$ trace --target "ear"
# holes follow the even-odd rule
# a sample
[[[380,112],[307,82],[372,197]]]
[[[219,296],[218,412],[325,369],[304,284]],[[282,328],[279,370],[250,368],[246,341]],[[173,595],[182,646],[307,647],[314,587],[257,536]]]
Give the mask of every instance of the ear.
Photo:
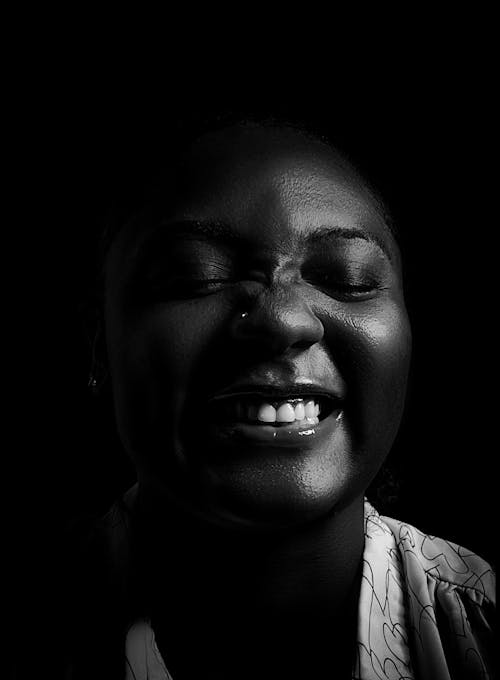
[[[90,349],[90,367],[88,385],[94,395],[99,394],[108,377],[108,365],[105,336],[104,322],[101,305],[94,300],[93,301],[82,304],[80,308],[80,316],[83,322],[84,329]]]
[[[106,382],[109,374],[105,337],[103,319],[98,317],[91,346],[91,363],[88,387],[92,390],[93,394],[98,395]]]

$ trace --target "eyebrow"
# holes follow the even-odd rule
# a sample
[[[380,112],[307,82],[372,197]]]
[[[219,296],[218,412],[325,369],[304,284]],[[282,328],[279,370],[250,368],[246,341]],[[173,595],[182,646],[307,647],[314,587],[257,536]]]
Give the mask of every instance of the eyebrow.
[[[200,237],[208,241],[229,244],[240,243],[246,239],[236,232],[229,224],[215,220],[178,220],[180,221],[164,222],[159,226],[168,228],[168,236]],[[320,226],[315,228],[305,236],[304,242],[314,244],[336,239],[344,239],[348,240],[361,239],[377,246],[388,259],[392,261],[392,256],[386,243],[377,235],[356,227],[349,228],[337,226]]]
[[[215,220],[206,221],[194,220],[179,220],[181,221],[165,222],[160,226],[168,227],[168,235],[183,236],[198,236],[210,241],[215,241],[229,243],[236,243],[241,242],[242,237],[235,232],[229,224]]]
[[[377,246],[388,259],[392,261],[392,256],[386,242],[377,235],[359,228],[348,228],[336,226],[322,226],[314,229],[306,238],[307,242],[317,243],[325,240],[342,238],[347,240],[354,239],[362,239]]]

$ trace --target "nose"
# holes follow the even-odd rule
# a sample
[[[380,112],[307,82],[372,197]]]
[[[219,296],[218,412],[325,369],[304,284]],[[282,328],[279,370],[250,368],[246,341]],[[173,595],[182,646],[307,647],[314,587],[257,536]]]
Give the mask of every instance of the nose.
[[[305,349],[320,341],[324,334],[323,324],[313,311],[301,292],[299,283],[282,283],[273,285],[265,289],[255,298],[245,310],[243,314],[238,314],[233,325],[233,337],[238,340],[247,344],[258,345],[260,349],[275,355],[284,353],[291,349]]]

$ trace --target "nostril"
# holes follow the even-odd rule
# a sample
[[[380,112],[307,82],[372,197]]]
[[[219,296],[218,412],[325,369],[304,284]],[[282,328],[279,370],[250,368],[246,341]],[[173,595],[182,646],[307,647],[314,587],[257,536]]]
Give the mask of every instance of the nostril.
[[[238,310],[234,315],[232,323],[232,334],[235,339],[249,343],[256,343],[275,353],[283,352],[290,348],[304,350],[321,340],[324,334],[324,327],[320,320],[303,300],[299,300],[296,305],[291,305],[288,299],[285,304],[278,304],[276,300],[261,300],[257,304],[249,308]]]
[[[312,344],[311,340],[307,339],[303,339],[294,343],[291,346],[297,349],[306,349],[316,342],[318,341],[316,339]]]

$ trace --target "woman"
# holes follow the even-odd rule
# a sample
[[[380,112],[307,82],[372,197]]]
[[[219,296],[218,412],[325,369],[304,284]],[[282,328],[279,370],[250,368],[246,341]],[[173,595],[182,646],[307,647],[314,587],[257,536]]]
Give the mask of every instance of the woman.
[[[341,154],[319,136],[283,122],[233,120],[183,138],[140,200],[108,230],[104,261],[102,321],[96,332],[91,386],[96,392],[109,373],[119,435],[137,470],[138,482],[95,528],[78,554],[82,599],[69,632],[69,677],[174,678],[422,678],[491,677],[490,618],[494,595],[492,571],[484,561],[464,549],[377,514],[364,495],[391,449],[402,417],[411,351],[411,333],[403,295],[402,262],[394,227],[380,197]]]

